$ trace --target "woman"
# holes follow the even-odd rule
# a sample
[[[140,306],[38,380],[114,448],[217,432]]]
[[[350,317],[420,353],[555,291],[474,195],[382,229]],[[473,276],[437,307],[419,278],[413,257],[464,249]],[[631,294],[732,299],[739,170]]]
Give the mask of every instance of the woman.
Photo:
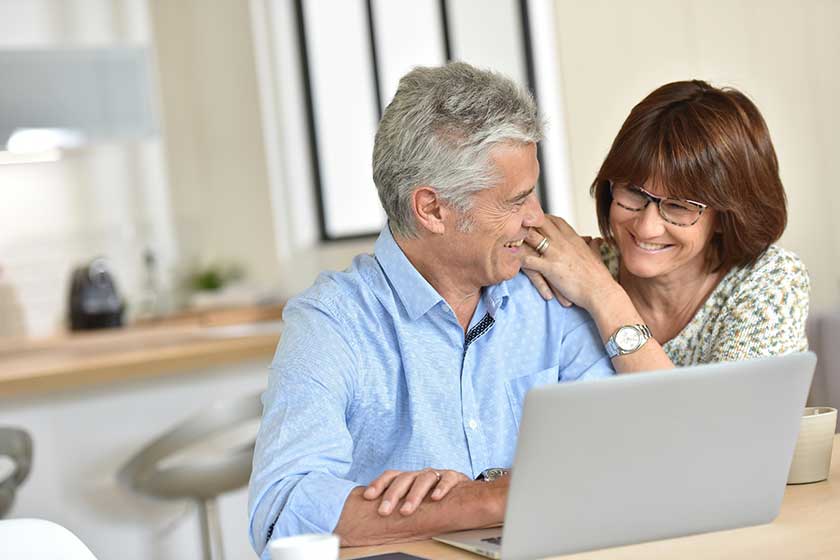
[[[809,279],[805,267],[795,255],[774,245],[786,227],[786,200],[767,126],[755,105],[735,89],[718,89],[698,80],[669,83],[652,92],[634,108],[622,126],[591,187],[603,239],[586,244],[562,219],[549,216],[540,231],[532,231],[526,240],[536,252],[524,258],[523,266],[545,298],[554,292],[562,302],[580,305],[592,315],[619,372],[632,362],[653,369],[750,358],[806,350],[805,323],[808,311]]]

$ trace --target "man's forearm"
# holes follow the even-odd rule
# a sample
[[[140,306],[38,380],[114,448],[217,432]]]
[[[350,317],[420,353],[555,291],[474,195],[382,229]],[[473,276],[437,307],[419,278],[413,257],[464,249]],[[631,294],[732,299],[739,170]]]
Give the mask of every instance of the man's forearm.
[[[501,479],[492,483],[480,482],[469,482],[458,485],[441,501],[424,500],[413,514],[403,517],[396,508],[390,516],[380,516],[377,512],[379,500],[367,500],[361,496],[365,487],[357,487],[348,496],[335,531],[340,537],[342,546],[363,546],[428,538],[441,533],[497,525],[503,521],[507,495],[508,481]]]

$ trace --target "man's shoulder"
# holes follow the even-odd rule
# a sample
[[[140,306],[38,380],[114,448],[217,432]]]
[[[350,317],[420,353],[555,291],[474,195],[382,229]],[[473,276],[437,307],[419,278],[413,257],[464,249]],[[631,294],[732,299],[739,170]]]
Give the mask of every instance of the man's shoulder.
[[[377,301],[376,293],[388,290],[388,284],[374,256],[369,254],[360,254],[355,257],[349,267],[342,271],[322,271],[311,286],[287,302],[286,309],[298,311],[315,310],[335,316],[352,312],[352,310],[369,306]]]
[[[513,278],[504,282],[510,299],[513,304],[511,308],[515,313],[532,318],[536,315],[544,316],[546,321],[555,322],[561,322],[571,328],[592,320],[590,316],[584,309],[576,306],[566,307],[559,304],[555,297],[547,301],[541,296],[524,272],[520,272]]]

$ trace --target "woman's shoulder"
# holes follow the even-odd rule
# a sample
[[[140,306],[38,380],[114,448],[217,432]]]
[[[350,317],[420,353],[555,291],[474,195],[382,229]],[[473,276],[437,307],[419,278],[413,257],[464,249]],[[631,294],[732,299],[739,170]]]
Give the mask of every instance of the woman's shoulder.
[[[724,277],[701,309],[679,335],[664,345],[665,350],[674,362],[680,365],[718,361],[727,361],[799,351],[807,348],[804,327],[809,305],[810,283],[806,267],[796,254],[777,246],[770,246],[753,263],[731,269]]]
[[[606,241],[602,241],[599,246],[600,256],[603,263],[607,268],[613,277],[617,279],[619,271],[619,254],[615,246]]]
[[[785,290],[791,287],[801,287],[809,290],[810,284],[807,269],[802,260],[793,252],[776,245],[771,245],[753,262],[747,265],[733,269],[730,274],[732,287],[740,287],[742,290],[753,286],[774,286]]]

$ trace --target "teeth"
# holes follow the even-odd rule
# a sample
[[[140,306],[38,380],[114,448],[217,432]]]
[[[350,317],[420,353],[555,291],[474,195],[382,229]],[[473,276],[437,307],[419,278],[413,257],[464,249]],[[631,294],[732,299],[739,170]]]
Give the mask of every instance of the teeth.
[[[504,246],[510,248],[519,247],[523,244],[524,240],[524,239],[515,242],[507,243]]]
[[[668,246],[665,244],[661,244],[647,243],[636,241],[636,244],[641,248],[645,250],[660,250]]]

